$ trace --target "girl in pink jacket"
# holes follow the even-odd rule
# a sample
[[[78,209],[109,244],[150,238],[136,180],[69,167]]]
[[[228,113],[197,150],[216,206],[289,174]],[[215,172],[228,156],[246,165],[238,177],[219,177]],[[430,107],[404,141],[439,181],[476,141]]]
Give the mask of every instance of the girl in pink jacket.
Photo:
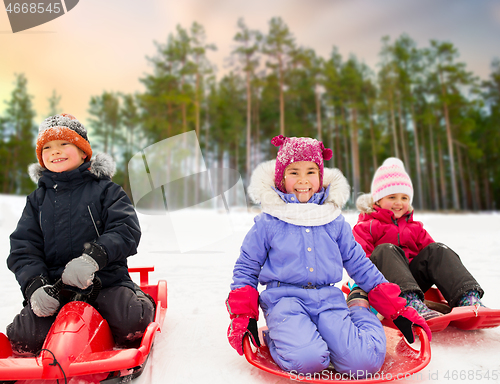
[[[439,316],[439,313],[428,308],[423,301],[425,292],[435,283],[451,307],[475,305],[482,305],[480,299],[484,293],[481,287],[462,263],[458,255],[444,244],[435,242],[424,228],[422,223],[413,220],[413,209],[411,205],[413,197],[413,186],[401,160],[389,157],[376,171],[371,186],[371,193],[360,196],[357,200],[357,207],[361,212],[352,232],[356,240],[388,281],[398,284],[401,290],[401,297],[405,298],[408,306],[415,308],[419,314],[427,320]]]

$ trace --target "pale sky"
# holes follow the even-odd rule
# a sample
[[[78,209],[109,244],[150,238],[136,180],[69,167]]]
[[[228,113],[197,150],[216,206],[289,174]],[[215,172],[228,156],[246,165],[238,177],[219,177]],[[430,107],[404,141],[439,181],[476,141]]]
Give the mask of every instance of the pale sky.
[[[500,2],[495,0],[236,0],[80,0],[76,7],[65,15],[47,23],[22,32],[12,33],[4,5],[0,4],[0,115],[5,109],[4,101],[9,100],[16,73],[24,73],[28,80],[28,91],[33,97],[37,124],[48,115],[48,99],[54,89],[62,98],[60,104],[63,111],[73,114],[86,124],[90,96],[101,95],[103,91],[131,93],[144,91],[139,79],[153,70],[145,57],[157,54],[154,40],[163,44],[178,24],[188,29],[195,20],[205,27],[208,43],[214,43],[218,50],[207,55],[218,68],[219,74],[227,70],[224,63],[233,49],[238,17],[243,17],[248,27],[267,34],[269,19],[280,16],[290,29],[298,45],[314,49],[318,55],[327,58],[335,45],[345,60],[351,53],[376,71],[382,36],[389,35],[392,41],[405,32],[421,47],[427,47],[431,39],[452,42],[460,52],[459,60],[465,62],[468,70],[484,79],[489,76],[492,58],[500,56]]]

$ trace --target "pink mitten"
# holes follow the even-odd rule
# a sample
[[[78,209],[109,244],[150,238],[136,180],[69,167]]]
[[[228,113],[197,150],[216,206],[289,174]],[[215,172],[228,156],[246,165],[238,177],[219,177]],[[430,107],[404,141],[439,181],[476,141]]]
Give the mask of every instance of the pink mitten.
[[[412,329],[412,325],[415,324],[422,327],[427,334],[430,341],[432,337],[431,331],[425,320],[421,317],[415,309],[411,307],[406,307],[406,299],[399,297],[400,289],[398,285],[391,283],[382,283],[373,288],[368,294],[368,298],[371,306],[383,316],[392,320],[410,344],[414,342],[414,334]]]
[[[260,342],[258,336],[258,331],[257,322],[259,313],[258,304],[258,299],[259,295],[257,290],[248,285],[231,291],[226,301],[226,306],[231,318],[231,322],[229,326],[227,334],[229,342],[234,349],[241,355],[243,355],[243,338],[248,333],[253,343],[253,344],[260,347]]]

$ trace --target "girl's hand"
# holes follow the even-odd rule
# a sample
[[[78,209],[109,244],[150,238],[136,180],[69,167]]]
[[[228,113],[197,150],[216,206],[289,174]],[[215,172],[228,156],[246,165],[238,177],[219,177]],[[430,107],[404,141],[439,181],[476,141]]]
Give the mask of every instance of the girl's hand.
[[[371,306],[386,318],[390,318],[403,334],[410,344],[414,342],[414,336],[412,328],[413,323],[420,326],[424,329],[430,341],[432,337],[431,331],[425,320],[420,316],[414,308],[410,307],[406,307],[406,300],[398,295],[401,293],[398,285],[391,283],[382,283],[373,288],[368,294],[368,298]]]
[[[257,322],[259,313],[258,302],[259,293],[256,289],[248,285],[231,291],[226,301],[226,306],[230,315],[231,321],[227,333],[228,340],[232,347],[241,355],[243,355],[243,339],[246,334],[249,335],[254,345],[260,347],[260,342],[258,336]]]

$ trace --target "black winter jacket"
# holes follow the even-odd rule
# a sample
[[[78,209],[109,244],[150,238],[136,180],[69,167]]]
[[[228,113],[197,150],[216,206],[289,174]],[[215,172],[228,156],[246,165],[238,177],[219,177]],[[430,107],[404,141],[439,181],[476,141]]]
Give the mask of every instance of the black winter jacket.
[[[122,188],[110,180],[115,168],[114,162],[108,155],[99,154],[73,171],[54,173],[36,164],[30,167],[30,175],[34,181],[38,181],[38,188],[28,196],[26,205],[16,229],[10,236],[11,250],[7,260],[8,268],[13,271],[26,300],[26,289],[37,277],[42,276],[52,284],[60,278],[66,264],[71,260],[82,255],[85,243],[94,241],[106,250],[109,262],[96,274],[101,280],[103,288],[118,285],[134,288],[127,269],[127,257],[136,254],[141,234],[138,218],[130,200]]]

